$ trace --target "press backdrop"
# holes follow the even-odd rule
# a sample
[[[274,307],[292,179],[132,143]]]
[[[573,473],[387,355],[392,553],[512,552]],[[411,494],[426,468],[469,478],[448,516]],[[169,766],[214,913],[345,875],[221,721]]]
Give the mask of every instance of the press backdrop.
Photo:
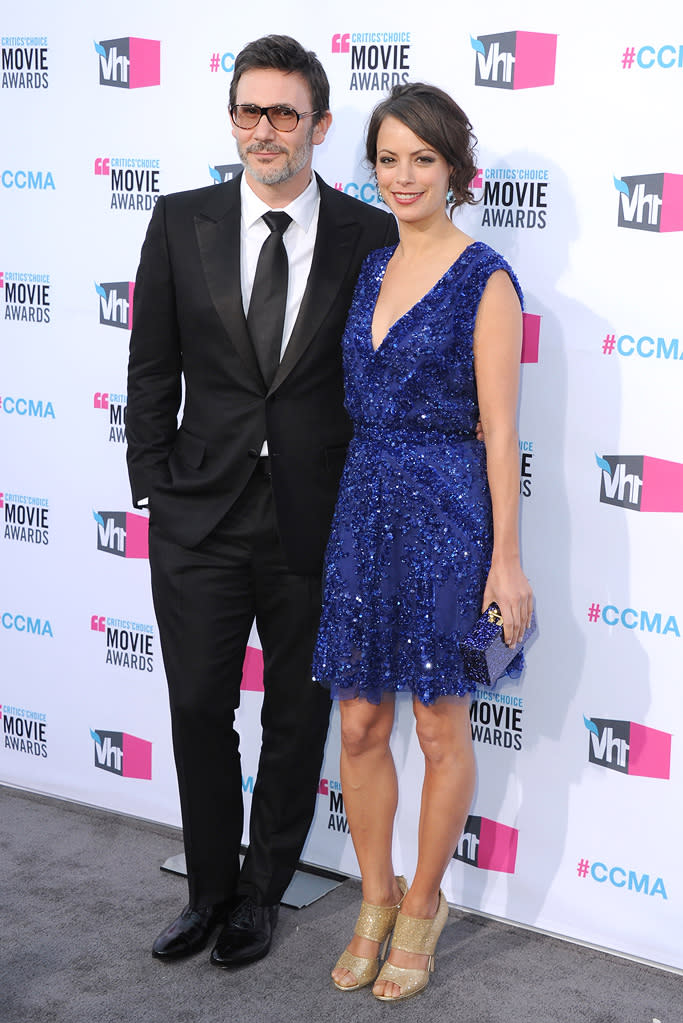
[[[363,127],[371,108],[395,81],[427,80],[450,91],[469,114],[480,140],[475,207],[459,215],[460,227],[504,253],[522,280],[527,307],[520,410],[520,484],[524,561],[536,594],[540,629],[523,679],[478,695],[471,709],[479,776],[471,817],[443,885],[449,901],[676,967],[683,967],[681,861],[681,538],[683,495],[681,284],[683,213],[683,151],[678,123],[683,77],[683,33],[676,5],[621,3],[616,10],[583,0],[556,8],[537,0],[417,7],[406,0],[328,8],[306,1],[288,6],[265,0],[252,12],[209,0],[187,3],[122,0],[109,7],[35,0],[1,15],[0,308],[2,357],[0,383],[1,726],[0,778],[11,784],[173,824],[180,823],[163,670],[149,590],[145,518],[130,505],[125,463],[126,368],[135,272],[146,225],[158,194],[224,181],[237,169],[226,104],[234,55],[247,41],[269,32],[288,32],[319,53],[332,81],[333,129],[316,153],[316,169],[334,186],[373,205],[379,198],[361,159]],[[316,817],[304,855],[314,863],[357,873],[340,787],[338,721],[334,711]],[[393,745],[402,782],[395,865],[409,875],[414,866],[421,767],[409,703],[400,701]],[[246,802],[250,799],[259,751],[260,650],[253,634],[240,713]]]

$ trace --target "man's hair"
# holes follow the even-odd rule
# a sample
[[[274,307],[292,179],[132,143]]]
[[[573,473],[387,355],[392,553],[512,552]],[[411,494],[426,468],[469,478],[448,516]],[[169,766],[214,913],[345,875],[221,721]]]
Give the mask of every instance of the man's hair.
[[[329,82],[324,69],[314,52],[305,50],[300,43],[286,35],[269,35],[248,43],[236,56],[229,94],[229,103],[231,108],[236,102],[237,88],[241,76],[246,72],[253,69],[270,69],[299,74],[305,79],[311,93],[312,109],[318,111],[311,122],[315,125],[329,108]]]

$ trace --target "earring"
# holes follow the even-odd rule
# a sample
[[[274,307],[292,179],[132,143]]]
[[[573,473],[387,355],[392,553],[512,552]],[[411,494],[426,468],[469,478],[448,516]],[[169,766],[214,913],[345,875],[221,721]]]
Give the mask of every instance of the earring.
[[[455,195],[452,189],[450,187],[446,196],[446,205],[452,205],[455,201]]]

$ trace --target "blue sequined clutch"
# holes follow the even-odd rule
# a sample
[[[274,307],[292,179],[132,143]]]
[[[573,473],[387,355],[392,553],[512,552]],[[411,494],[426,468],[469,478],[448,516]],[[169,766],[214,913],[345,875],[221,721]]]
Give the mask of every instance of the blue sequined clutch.
[[[478,685],[493,687],[502,676],[519,677],[524,666],[524,654],[523,645],[536,630],[535,612],[532,612],[531,624],[524,634],[522,644],[513,650],[504,643],[503,634],[503,620],[498,606],[493,602],[477,621],[466,637],[459,644],[459,649],[462,656],[466,676],[469,681]]]

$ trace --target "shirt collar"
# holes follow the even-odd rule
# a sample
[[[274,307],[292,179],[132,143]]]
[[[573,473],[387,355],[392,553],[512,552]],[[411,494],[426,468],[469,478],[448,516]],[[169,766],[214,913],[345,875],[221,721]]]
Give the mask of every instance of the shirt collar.
[[[319,189],[316,176],[312,173],[311,180],[305,190],[283,209],[303,231],[307,232],[312,222],[319,200]],[[249,185],[246,173],[243,172],[240,185],[242,217],[248,231],[271,207],[257,196]]]

